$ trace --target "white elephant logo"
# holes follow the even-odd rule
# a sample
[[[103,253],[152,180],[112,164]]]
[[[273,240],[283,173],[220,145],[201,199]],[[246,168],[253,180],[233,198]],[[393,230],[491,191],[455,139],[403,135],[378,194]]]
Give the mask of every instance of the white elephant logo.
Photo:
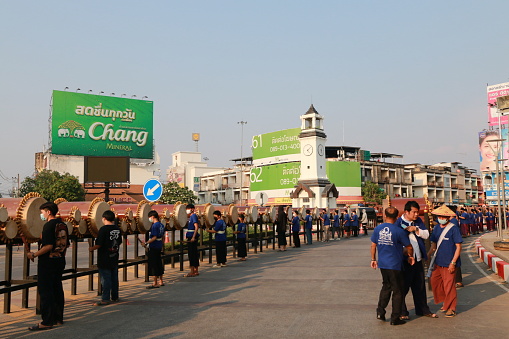
[[[85,132],[84,130],[80,130],[78,129],[74,131],[74,137],[79,138],[85,138]]]
[[[69,137],[69,129],[65,128],[60,128],[58,131],[58,136],[61,137]]]

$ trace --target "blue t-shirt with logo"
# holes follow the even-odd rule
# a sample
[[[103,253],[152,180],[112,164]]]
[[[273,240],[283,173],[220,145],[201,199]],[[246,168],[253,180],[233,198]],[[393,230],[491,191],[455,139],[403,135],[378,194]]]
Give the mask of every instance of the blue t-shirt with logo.
[[[375,228],[371,237],[371,241],[376,244],[378,255],[378,267],[382,269],[398,270],[402,270],[403,260],[403,247],[409,246],[410,242],[408,236],[402,228],[393,224],[388,223],[384,223],[379,225]]]
[[[448,267],[452,260],[454,256],[456,249],[456,244],[464,242],[463,241],[459,227],[452,226],[443,239],[436,253],[435,265],[444,267]],[[440,236],[445,228],[438,225],[434,227],[434,228],[432,233],[430,237],[430,241],[438,244]],[[461,261],[459,256],[456,263],[457,268],[461,266]]]
[[[339,215],[335,214],[337,215],[334,215],[333,220],[333,227],[339,227]]]
[[[324,213],[323,218],[324,222],[324,226],[330,226],[330,219],[328,213]]]
[[[221,219],[220,219],[216,221],[214,225],[214,230],[219,233],[215,233],[215,241],[225,241],[227,240],[226,233],[226,226],[225,222]]]
[[[237,231],[239,232],[241,232],[236,234],[237,239],[245,239],[246,237],[246,224],[244,223],[240,223],[238,224],[237,225]]]
[[[312,216],[310,215],[306,215],[305,220],[305,228],[308,229],[312,229]]]
[[[298,216],[294,216],[292,220],[292,232],[299,232],[300,230],[300,218]]]
[[[156,237],[156,241],[149,243],[149,248],[152,249],[156,249],[161,250],[163,246],[163,239],[165,231],[165,229],[164,225],[160,222],[156,222],[152,224],[152,225],[149,232],[149,238]]]
[[[358,217],[356,214],[352,214],[351,219],[351,226],[357,226],[357,227],[359,226],[359,222]]]
[[[199,225],[198,218],[198,217],[194,212],[190,217],[188,224],[188,232],[186,233],[186,237],[192,237],[195,231],[195,223]],[[197,239],[199,236],[198,230],[196,230],[196,234],[195,238]]]
[[[350,216],[348,213],[345,213],[344,218],[344,226],[349,226],[351,225],[351,221]]]

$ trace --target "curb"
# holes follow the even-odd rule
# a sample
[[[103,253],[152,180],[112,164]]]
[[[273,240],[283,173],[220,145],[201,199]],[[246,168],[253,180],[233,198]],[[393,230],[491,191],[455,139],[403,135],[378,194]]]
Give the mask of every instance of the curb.
[[[490,269],[505,281],[509,283],[509,264],[493,254],[481,245],[481,240],[482,236],[475,240],[476,251],[485,264],[489,266]]]

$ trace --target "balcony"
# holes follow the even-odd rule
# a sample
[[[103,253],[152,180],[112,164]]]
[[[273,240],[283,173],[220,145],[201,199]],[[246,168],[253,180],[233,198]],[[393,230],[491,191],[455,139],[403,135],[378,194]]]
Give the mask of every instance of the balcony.
[[[434,181],[428,181],[428,186],[433,187],[437,186],[436,185],[436,182]]]
[[[439,181],[437,183],[436,181],[436,186],[439,187],[444,187],[444,183]]]

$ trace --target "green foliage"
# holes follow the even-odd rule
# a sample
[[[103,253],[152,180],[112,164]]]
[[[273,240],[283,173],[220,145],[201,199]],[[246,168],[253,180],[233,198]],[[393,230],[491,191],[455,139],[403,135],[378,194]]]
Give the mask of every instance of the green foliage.
[[[165,204],[173,204],[179,201],[185,204],[193,204],[197,198],[193,193],[194,192],[185,187],[181,187],[175,182],[169,182],[163,185],[163,192],[161,197],[159,200]]]
[[[83,187],[79,182],[78,178],[67,173],[63,174],[63,175],[56,171],[43,170],[34,177],[26,177],[21,184],[20,193],[23,196],[30,192],[36,192],[42,195],[42,197],[49,201],[54,201],[58,198],[63,198],[69,201],[85,201],[85,191]]]
[[[366,203],[371,203],[382,204],[382,200],[384,199],[386,195],[383,189],[382,189],[375,183],[369,181],[362,183],[362,187],[361,189],[363,198]]]

